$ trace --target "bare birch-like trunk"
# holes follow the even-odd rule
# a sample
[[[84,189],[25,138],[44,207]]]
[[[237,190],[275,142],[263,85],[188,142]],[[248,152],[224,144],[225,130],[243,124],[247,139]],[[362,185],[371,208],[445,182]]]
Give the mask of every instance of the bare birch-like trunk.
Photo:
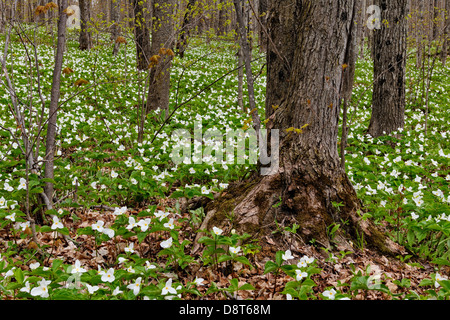
[[[67,8],[68,0],[59,0],[58,36],[54,70],[53,71],[53,79],[51,93],[51,97],[49,109],[46,143],[46,152],[44,177],[50,179],[54,179],[54,160],[56,136],[57,113],[60,96],[61,76],[63,62],[66,37],[66,27],[67,15],[63,11]],[[51,204],[52,203],[54,188],[53,183],[47,181],[44,190],[44,191]]]

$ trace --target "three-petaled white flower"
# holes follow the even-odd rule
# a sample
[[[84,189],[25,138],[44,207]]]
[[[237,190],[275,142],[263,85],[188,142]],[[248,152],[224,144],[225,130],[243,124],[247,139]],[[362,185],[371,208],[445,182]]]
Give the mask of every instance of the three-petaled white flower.
[[[88,290],[89,294],[92,294],[100,288],[97,286],[92,286],[86,283],[86,286]]]
[[[223,231],[222,229],[215,227],[213,227],[213,231],[215,235],[221,235]]]
[[[135,282],[136,283],[129,284],[127,287],[128,289],[133,290],[134,295],[138,295],[140,291],[141,287],[141,282],[142,278],[140,277],[138,277]]]
[[[234,254],[240,253],[239,252],[241,248],[240,247],[240,246],[235,247],[231,247],[230,245],[229,250],[230,252]]]
[[[134,251],[134,243],[131,242],[128,246],[129,247],[125,247],[125,252],[133,253]]]
[[[128,224],[129,223],[127,227],[125,228],[129,230],[133,229],[133,228],[138,226],[138,224],[135,220],[134,217],[130,216],[128,220]]]
[[[22,178],[20,178],[19,186],[18,186],[17,190],[23,190],[21,189],[25,190],[26,188],[26,179]]]
[[[64,226],[60,221],[58,217],[57,216],[53,216],[53,223],[51,227],[52,230],[59,229],[63,228]]]
[[[49,296],[48,291],[48,285],[52,282],[49,280],[42,279],[39,283],[39,287],[36,287],[31,290],[30,294],[33,296],[39,296],[43,298],[47,298]]]
[[[172,287],[172,279],[170,278],[171,279],[167,280],[162,290],[162,295],[167,295],[169,293],[177,295],[177,291]]]
[[[291,250],[286,250],[284,254],[282,254],[282,258],[284,261],[289,260],[294,258],[294,257],[291,252]]]
[[[170,222],[164,223],[164,227],[171,229],[174,229],[174,219],[171,218],[169,221]]]
[[[104,221],[100,220],[98,221],[90,227],[92,227],[92,230],[95,230],[99,232],[103,232]]]
[[[82,273],[87,272],[87,270],[81,267],[81,264],[79,260],[77,259],[75,262],[75,263],[72,268],[71,272],[72,274],[77,273]]]
[[[336,291],[333,289],[329,289],[331,290],[327,290],[323,292],[323,296],[329,298],[327,299],[333,300],[335,299]]]
[[[101,280],[104,282],[108,282],[112,283],[115,279],[114,273],[114,269],[113,268],[109,268],[107,272],[102,271],[102,275]]]
[[[143,219],[141,220],[136,224],[140,226],[142,232],[148,231],[146,230],[149,228],[151,221],[151,219],[149,218],[145,218],[147,219]]]
[[[307,272],[305,272],[300,270],[296,270],[296,280],[299,281],[308,276]]]
[[[161,242],[160,244],[162,248],[166,249],[171,247],[173,242],[173,240],[171,236],[170,238],[166,240]]]

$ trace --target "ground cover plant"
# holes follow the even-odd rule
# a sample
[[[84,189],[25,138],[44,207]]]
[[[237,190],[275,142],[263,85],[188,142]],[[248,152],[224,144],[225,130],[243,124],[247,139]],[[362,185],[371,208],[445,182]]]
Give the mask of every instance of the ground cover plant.
[[[200,38],[193,38],[183,59],[174,57],[170,106],[175,112],[167,124],[163,125],[164,114],[150,113],[144,129],[144,141],[138,144],[139,110],[143,93],[143,74],[135,71],[136,53],[130,46],[122,46],[117,56],[112,56],[108,40],[99,36],[92,51],[79,51],[75,32],[68,35],[61,89],[61,106],[58,117],[54,184],[59,193],[52,210],[45,210],[36,197],[43,189],[45,181],[32,174],[26,174],[20,130],[10,112],[10,95],[5,89],[0,95],[0,295],[2,299],[328,299],[449,299],[450,233],[450,148],[448,127],[450,90],[450,67],[437,60],[431,84],[428,117],[417,103],[421,73],[413,67],[414,61],[408,61],[406,125],[398,139],[393,135],[375,139],[365,133],[370,119],[372,68],[370,56],[361,56],[358,60],[352,101],[349,107],[349,133],[346,154],[346,170],[364,206],[363,219],[370,219],[385,229],[392,239],[405,248],[405,254],[395,259],[377,254],[366,247],[362,236],[351,251],[334,246],[325,249],[313,241],[298,251],[292,253],[289,241],[276,251],[258,245],[249,235],[221,229],[201,230],[201,223],[205,216],[204,203],[227,190],[228,185],[245,177],[255,166],[249,164],[204,162],[196,165],[194,159],[178,165],[173,165],[171,154],[178,142],[172,138],[173,130],[183,128],[193,132],[196,124],[201,124],[203,132],[212,129],[225,131],[246,128],[251,117],[249,112],[242,112],[237,102],[236,46],[231,42],[213,40],[207,44]],[[24,101],[40,101],[36,83],[30,86],[27,46],[12,37],[10,45],[11,60],[8,69],[13,70],[17,96]],[[37,49],[43,95],[49,99],[53,66],[53,48],[44,42]],[[258,50],[254,50],[255,95],[259,113],[264,121],[266,71]],[[277,221],[277,232],[288,239],[295,236],[299,226]],[[26,218],[26,205],[41,221],[36,226],[36,240]],[[221,150],[225,146],[208,140],[194,148]],[[202,230],[203,235],[198,242],[204,250],[194,255],[191,251],[196,236]],[[330,240],[347,221],[331,225],[328,231]],[[24,109],[28,125],[32,125],[35,116]],[[38,157],[46,157],[43,142]],[[233,226],[233,211],[226,217]],[[184,101],[190,102],[175,110]]]

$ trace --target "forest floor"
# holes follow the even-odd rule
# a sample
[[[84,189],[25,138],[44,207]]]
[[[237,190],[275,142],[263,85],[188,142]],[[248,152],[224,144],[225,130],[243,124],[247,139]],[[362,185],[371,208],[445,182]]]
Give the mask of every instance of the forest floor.
[[[200,39],[193,39],[184,59],[175,58],[172,76],[171,109],[186,101],[184,107],[176,111],[168,124],[161,128],[161,115],[153,114],[160,121],[146,122],[143,144],[136,142],[146,75],[134,71],[135,52],[124,45],[116,58],[111,55],[111,47],[107,40],[100,41],[90,53],[77,50],[76,33],[69,34],[61,90],[63,104],[58,114],[57,158],[55,162],[55,189],[60,200],[52,212],[42,212],[35,194],[41,192],[44,183],[35,175],[30,175],[30,210],[44,219],[37,224],[36,244],[25,219],[27,191],[22,187],[25,171],[19,136],[20,131],[10,113],[8,92],[0,93],[0,125],[9,129],[0,131],[0,292],[1,299],[37,299],[26,288],[26,283],[37,289],[42,280],[48,279],[51,299],[164,299],[169,297],[164,290],[169,279],[182,299],[324,299],[334,289],[333,299],[389,300],[394,299],[443,299],[450,296],[450,194],[450,149],[449,134],[450,68],[437,61],[431,83],[427,118],[424,98],[422,72],[416,69],[412,59],[408,64],[406,125],[401,140],[391,137],[374,139],[366,134],[371,105],[372,61],[367,55],[358,60],[352,104],[349,110],[349,144],[346,155],[347,173],[365,207],[364,218],[373,220],[410,253],[397,257],[388,257],[356,244],[352,253],[334,248],[326,251],[314,242],[299,248],[291,248],[288,241],[261,245],[244,235],[224,234],[209,229],[203,243],[205,251],[192,254],[192,246],[204,213],[199,205],[192,207],[179,204],[196,198],[212,199],[234,181],[242,179],[256,167],[251,164],[173,164],[169,153],[179,144],[170,135],[174,129],[185,128],[192,132],[195,124],[202,123],[204,133],[208,129],[240,129],[249,123],[250,116],[237,105],[237,73],[231,72],[236,66],[235,46],[227,42],[216,41],[206,44]],[[30,73],[26,50],[14,36],[11,43],[11,69],[19,98],[36,104],[41,98],[36,90],[29,90],[34,73]],[[49,100],[53,65],[53,52],[49,43],[37,46],[43,98]],[[254,55],[255,92],[259,111],[264,120],[265,75],[262,56],[256,49]],[[78,260],[83,269],[80,288],[66,289]],[[282,240],[294,235],[291,226],[282,226],[279,235]],[[128,288],[130,284],[142,278],[145,284],[139,293]],[[112,267],[115,279],[112,283],[102,281],[102,275]],[[64,227],[55,232],[51,215],[57,216]],[[304,257],[314,258],[314,262],[302,263]],[[241,246],[234,255],[228,251],[237,246]],[[38,155],[45,157],[43,142]],[[90,84],[78,86],[80,78]],[[66,241],[61,234],[72,237],[73,241]],[[29,127],[30,134],[36,134],[35,127]],[[308,275],[296,278],[302,271]]]

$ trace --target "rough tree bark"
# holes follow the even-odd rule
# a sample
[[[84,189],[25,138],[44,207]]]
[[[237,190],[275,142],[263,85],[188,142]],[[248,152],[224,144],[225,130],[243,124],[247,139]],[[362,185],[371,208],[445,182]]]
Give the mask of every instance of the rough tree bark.
[[[236,13],[237,25],[237,30],[239,38],[240,50],[241,50],[239,54],[242,54],[245,65],[247,84],[248,93],[249,99],[249,105],[252,117],[254,129],[259,136],[260,124],[261,126],[260,120],[256,106],[255,96],[254,91],[254,81],[252,72],[251,61],[251,52],[250,45],[247,38],[247,30],[245,22],[244,23],[242,0],[234,0],[234,4]]]
[[[267,47],[267,91],[271,93],[266,96],[266,118],[269,118],[274,112],[274,107],[281,105],[283,100],[286,95],[289,84],[289,80],[291,75],[291,62],[297,49],[289,44],[293,41],[288,35],[294,35],[296,26],[295,20],[296,18],[295,11],[291,9],[296,7],[296,0],[286,0],[284,1],[274,1],[270,2],[271,10],[267,12],[267,27],[270,33],[270,37]]]
[[[80,14],[80,27],[79,46],[80,50],[90,50],[92,46],[91,32],[88,31],[89,27],[90,13],[90,0],[79,0]]]
[[[441,54],[441,60],[444,65],[446,64],[448,53],[449,55],[449,46],[450,38],[449,40],[450,34],[450,0],[445,0],[444,24],[444,33],[443,48]]]
[[[147,100],[147,113],[151,110],[165,110],[167,117],[168,113],[170,90],[170,71],[172,63],[175,40],[174,25],[174,20],[175,0],[159,0],[153,2],[153,13],[154,19],[152,31],[151,60],[151,66],[149,81],[149,88]]]
[[[134,27],[136,47],[137,57],[137,70],[147,70],[150,63],[150,51],[151,47],[150,40],[150,32],[148,26],[148,22],[145,18],[144,5],[144,1],[150,1],[148,0],[131,0],[134,12]]]
[[[184,57],[184,53],[187,47],[190,34],[193,27],[193,22],[192,24],[193,17],[199,14],[198,8],[195,4],[196,0],[189,0],[187,6],[179,36],[176,47],[177,49],[177,54],[182,58]]]
[[[372,114],[368,130],[369,134],[374,137],[378,137],[392,132],[404,127],[405,109],[405,90],[407,43],[407,23],[406,16],[407,0],[377,0],[376,3],[381,9],[381,20],[386,22],[382,24],[381,29],[374,31],[373,47],[374,59],[374,82],[372,102]]]
[[[55,66],[53,72],[53,79],[51,93],[51,97],[49,109],[49,117],[47,129],[46,144],[46,152],[44,178],[54,179],[54,157],[55,151],[56,131],[57,113],[60,95],[61,75],[66,37],[66,27],[67,15],[63,11],[67,8],[68,0],[59,0],[59,7],[58,36],[55,62]],[[54,187],[52,182],[46,182],[44,189],[44,191],[51,204],[52,203]]]
[[[214,226],[224,227],[225,232],[233,228],[238,232],[249,232],[253,238],[263,241],[269,237],[278,237],[271,232],[277,229],[274,220],[287,225],[298,224],[300,228],[290,247],[293,251],[312,240],[325,247],[331,247],[326,228],[333,223],[340,223],[342,227],[335,239],[339,247],[351,250],[351,240],[363,237],[367,245],[375,247],[387,254],[396,250],[396,246],[368,220],[361,219],[359,212],[362,208],[356,193],[340,163],[337,145],[339,106],[344,64],[348,46],[355,45],[350,36],[351,25],[354,21],[356,0],[291,0],[288,7],[285,0],[282,7],[278,1],[271,1],[269,9],[269,20],[272,25],[276,20],[278,28],[271,28],[269,34],[280,46],[280,52],[293,52],[289,77],[273,77],[267,94],[268,98],[279,88],[286,86],[280,105],[270,118],[267,127],[272,130],[278,129],[280,134],[279,169],[271,175],[261,175],[256,171],[251,179],[231,185],[225,194],[206,205],[207,215],[200,229],[210,229]],[[277,243],[275,250],[282,248],[282,239],[273,238]],[[232,223],[226,218],[232,211],[235,217]],[[300,133],[286,129],[303,127]],[[195,253],[200,246],[194,246]],[[280,72],[285,70],[280,64]],[[282,37],[290,41],[281,41]],[[336,203],[342,204],[338,209]]]
[[[111,0],[110,7],[111,24],[111,40],[114,42],[113,55],[116,56],[119,50],[120,42],[117,41],[120,34],[120,29],[119,25],[120,21],[120,1],[118,0]]]

